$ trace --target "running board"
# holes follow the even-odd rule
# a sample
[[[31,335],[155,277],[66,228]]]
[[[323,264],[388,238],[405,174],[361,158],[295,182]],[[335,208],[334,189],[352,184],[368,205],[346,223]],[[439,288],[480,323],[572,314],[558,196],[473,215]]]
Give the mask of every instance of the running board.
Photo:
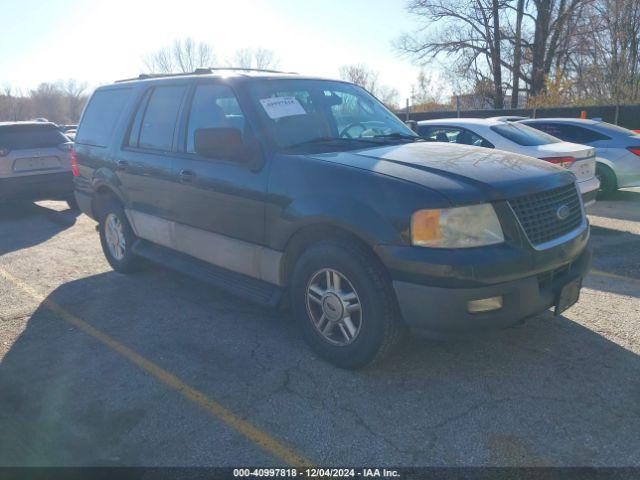
[[[138,239],[132,247],[133,253],[154,262],[227,291],[231,294],[249,301],[269,307],[279,307],[283,298],[284,289],[275,285],[218,267],[190,256],[144,240]]]

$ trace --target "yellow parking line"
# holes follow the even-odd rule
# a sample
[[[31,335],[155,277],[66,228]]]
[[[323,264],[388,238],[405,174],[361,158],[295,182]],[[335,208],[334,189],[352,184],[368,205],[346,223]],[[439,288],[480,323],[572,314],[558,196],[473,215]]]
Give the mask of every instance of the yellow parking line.
[[[593,269],[588,273],[592,275],[605,277],[637,284],[640,285],[640,279],[635,278],[611,273],[603,271]]]
[[[0,268],[0,276],[17,287],[61,318],[96,339],[169,387],[199,406],[213,416],[261,447],[275,457],[292,466],[312,466],[312,462],[266,432],[239,417],[219,403],[209,398],[203,393],[190,386],[175,376],[99,330],[65,309],[20,279]]]

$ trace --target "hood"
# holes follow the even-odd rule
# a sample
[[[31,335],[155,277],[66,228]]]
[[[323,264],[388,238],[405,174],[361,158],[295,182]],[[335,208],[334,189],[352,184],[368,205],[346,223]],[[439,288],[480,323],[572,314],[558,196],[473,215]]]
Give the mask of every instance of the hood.
[[[380,147],[357,151],[317,154],[313,157],[386,175],[421,185],[445,196],[454,204],[460,205],[512,198],[565,185],[575,181],[575,177],[564,169],[544,161],[500,150],[432,142],[419,142],[406,144]]]

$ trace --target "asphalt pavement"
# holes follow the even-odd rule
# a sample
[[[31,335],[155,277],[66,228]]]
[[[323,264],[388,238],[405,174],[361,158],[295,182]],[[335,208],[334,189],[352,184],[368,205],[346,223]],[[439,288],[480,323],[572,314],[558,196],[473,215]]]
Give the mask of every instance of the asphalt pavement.
[[[437,342],[411,338],[399,353],[380,366],[355,372],[340,370],[316,357],[304,344],[288,314],[254,306],[200,282],[154,265],[129,277],[112,271],[102,255],[94,222],[56,202],[0,206],[0,465],[244,466],[312,463],[325,466],[385,465],[406,466],[640,466],[640,189],[623,191],[589,209],[595,253],[592,273],[586,278],[580,302],[558,318],[546,312],[518,327],[458,341]]]

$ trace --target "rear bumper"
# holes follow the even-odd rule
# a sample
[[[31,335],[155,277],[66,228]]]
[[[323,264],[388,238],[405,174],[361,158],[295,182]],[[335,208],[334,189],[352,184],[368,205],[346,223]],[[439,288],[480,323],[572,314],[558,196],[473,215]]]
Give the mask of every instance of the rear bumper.
[[[595,202],[598,191],[600,187],[600,183],[597,177],[592,177],[594,178],[577,183],[580,192],[582,196],[583,203],[585,207],[590,205]]]
[[[13,177],[0,178],[0,201],[17,200],[26,200],[30,201],[47,200],[64,200],[73,196],[73,177],[70,171],[61,172],[46,174],[17,176]]]
[[[418,334],[434,338],[447,338],[484,330],[504,328],[523,322],[527,318],[540,313],[555,305],[559,291],[563,286],[577,278],[584,277],[588,271],[591,259],[591,250],[588,246],[574,261],[567,265],[536,275],[512,281],[492,285],[473,288],[444,288],[394,280],[393,284],[404,320],[411,330]],[[493,311],[482,313],[468,313],[468,301],[498,296],[502,297],[502,308]]]

